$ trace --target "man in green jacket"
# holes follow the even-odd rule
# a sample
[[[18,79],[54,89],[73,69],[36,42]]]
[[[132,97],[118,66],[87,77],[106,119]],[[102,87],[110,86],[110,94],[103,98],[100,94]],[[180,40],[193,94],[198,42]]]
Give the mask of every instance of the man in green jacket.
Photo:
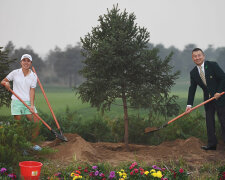
[[[196,65],[190,73],[190,85],[188,95],[188,99],[187,103],[186,112],[191,112],[192,108],[197,85],[201,87],[203,91],[204,97],[204,101],[214,96],[216,100],[214,100],[206,104],[205,103],[206,121],[208,142],[209,143],[205,146],[200,147],[205,150],[216,150],[217,144],[217,139],[215,133],[215,114],[216,110],[221,125],[222,135],[223,140],[225,143],[225,95],[221,96],[220,95],[221,92],[225,91],[225,75],[224,71],[220,68],[216,62],[205,61],[205,56],[203,51],[199,48],[195,48],[192,52],[192,59]]]

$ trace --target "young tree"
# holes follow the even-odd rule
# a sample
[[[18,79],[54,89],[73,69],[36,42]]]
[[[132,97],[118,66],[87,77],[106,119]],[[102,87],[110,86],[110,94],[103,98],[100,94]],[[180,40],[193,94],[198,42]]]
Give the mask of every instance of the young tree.
[[[108,14],[99,17],[99,25],[93,28],[91,33],[88,33],[85,37],[81,39],[83,49],[82,52],[85,58],[84,63],[85,65],[81,72],[86,79],[86,81],[78,87],[78,93],[83,102],[91,102],[91,105],[103,110],[109,110],[112,103],[118,98],[122,99],[124,114],[124,126],[125,130],[124,139],[127,149],[129,149],[128,142],[128,105],[137,108],[148,108],[159,100],[163,100],[170,106],[175,97],[169,98],[168,94],[170,89],[178,75],[178,73],[171,73],[172,68],[169,64],[172,54],[166,57],[165,60],[161,60],[157,54],[158,53],[157,49],[150,50],[148,49],[149,33],[146,28],[138,27],[135,21],[136,17],[133,13],[129,14],[125,10],[121,13],[117,6],[113,6],[112,10],[108,10]],[[167,101],[166,99],[171,99]]]
[[[8,54],[8,52],[3,50],[2,49],[4,48],[0,47],[0,81],[1,81],[6,77],[10,70],[9,71],[10,66],[10,62],[11,64],[14,60],[9,59]],[[10,92],[6,90],[6,88],[1,85],[0,86],[0,107],[4,105],[8,106],[10,104],[11,100],[11,94]]]

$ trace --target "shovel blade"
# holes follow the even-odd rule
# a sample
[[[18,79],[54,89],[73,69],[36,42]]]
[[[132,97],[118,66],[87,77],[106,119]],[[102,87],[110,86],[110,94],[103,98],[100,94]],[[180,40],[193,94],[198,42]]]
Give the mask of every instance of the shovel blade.
[[[153,132],[158,130],[158,128],[154,127],[149,127],[145,128],[145,133],[148,133]]]
[[[56,137],[57,138],[63,141],[68,142],[67,138],[62,134],[60,134],[53,130],[51,130],[51,131]]]

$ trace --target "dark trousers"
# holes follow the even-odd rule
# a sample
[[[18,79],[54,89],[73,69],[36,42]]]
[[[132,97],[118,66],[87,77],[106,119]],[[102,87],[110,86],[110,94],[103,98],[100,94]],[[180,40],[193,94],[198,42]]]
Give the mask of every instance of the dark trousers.
[[[217,111],[218,118],[220,122],[221,126],[222,134],[223,141],[225,142],[225,106],[221,107],[216,107],[216,106],[214,102],[209,102],[207,105],[206,109],[205,107],[206,115],[206,124],[207,128],[208,144],[210,146],[215,146],[217,143],[217,139],[215,133],[215,112]]]

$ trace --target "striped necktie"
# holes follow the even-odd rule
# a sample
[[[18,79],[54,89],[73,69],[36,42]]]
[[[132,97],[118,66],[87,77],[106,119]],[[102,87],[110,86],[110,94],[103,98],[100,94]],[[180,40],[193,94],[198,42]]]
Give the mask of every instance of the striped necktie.
[[[202,70],[202,68],[203,67],[199,66],[200,72],[200,76],[204,84],[207,86],[206,82],[205,75]]]

